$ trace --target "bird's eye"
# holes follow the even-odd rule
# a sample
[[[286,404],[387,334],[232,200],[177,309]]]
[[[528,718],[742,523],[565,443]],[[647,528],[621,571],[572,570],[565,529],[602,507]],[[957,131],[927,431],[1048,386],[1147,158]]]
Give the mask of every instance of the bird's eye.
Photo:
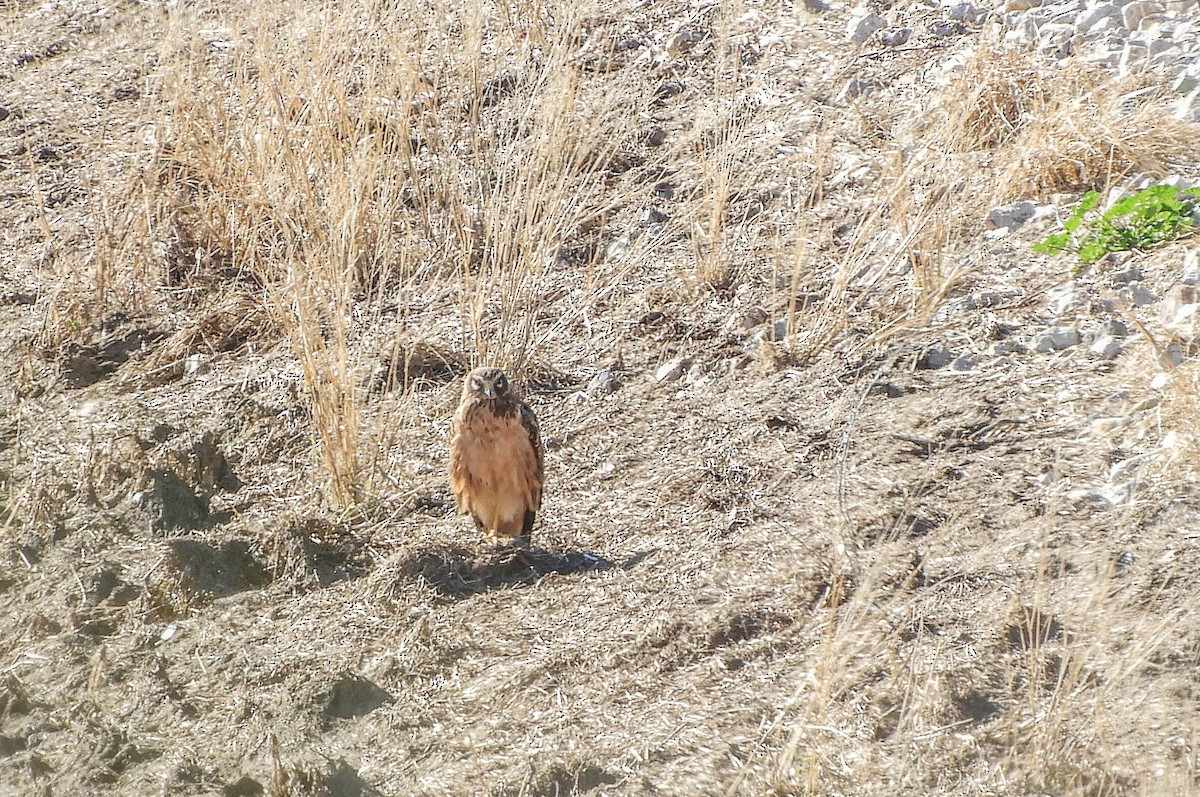
[[[502,376],[497,379],[496,383],[496,387],[498,391],[502,391],[506,390],[507,386],[506,377]]]
[[[480,380],[474,377],[471,381],[471,389],[474,391],[478,391],[482,390],[482,384]]]

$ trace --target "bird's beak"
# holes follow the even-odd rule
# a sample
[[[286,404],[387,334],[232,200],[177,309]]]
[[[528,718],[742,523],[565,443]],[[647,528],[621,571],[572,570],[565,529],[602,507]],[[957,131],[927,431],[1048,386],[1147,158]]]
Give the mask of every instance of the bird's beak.
[[[486,398],[490,399],[494,398],[494,384],[489,382],[484,382],[483,387],[483,392]]]

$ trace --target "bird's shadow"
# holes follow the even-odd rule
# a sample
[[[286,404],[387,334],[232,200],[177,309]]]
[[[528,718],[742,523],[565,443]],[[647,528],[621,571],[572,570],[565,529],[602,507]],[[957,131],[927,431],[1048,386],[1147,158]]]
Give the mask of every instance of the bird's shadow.
[[[549,574],[572,575],[628,568],[640,563],[649,553],[642,551],[620,564],[600,555],[582,551],[555,552],[535,546],[512,546],[478,550],[459,547],[450,547],[424,551],[407,558],[401,568],[409,577],[419,579],[441,594],[456,599],[496,590],[534,584]]]

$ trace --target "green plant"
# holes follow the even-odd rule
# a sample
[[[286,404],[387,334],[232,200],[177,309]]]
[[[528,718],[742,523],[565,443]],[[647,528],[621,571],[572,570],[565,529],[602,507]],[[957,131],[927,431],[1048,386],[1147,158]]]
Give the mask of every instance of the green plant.
[[[1094,263],[1107,254],[1113,252],[1150,249],[1191,233],[1197,208],[1200,204],[1200,187],[1182,191],[1171,185],[1156,185],[1121,199],[1108,210],[1096,215],[1101,195],[1096,191],[1089,191],[1064,225],[1064,232],[1051,235],[1033,248],[1039,253],[1056,255],[1068,249],[1074,252],[1085,266]],[[1087,219],[1087,233],[1073,246],[1076,234]]]

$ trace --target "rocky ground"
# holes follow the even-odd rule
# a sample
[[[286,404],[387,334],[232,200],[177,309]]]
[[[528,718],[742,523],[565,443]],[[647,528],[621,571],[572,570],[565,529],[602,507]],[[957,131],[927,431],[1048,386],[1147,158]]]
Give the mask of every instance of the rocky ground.
[[[1200,7],[1181,0],[971,3],[625,3],[583,10],[533,3],[469,13],[448,2],[423,15],[371,5],[278,7],[22,0],[0,8],[0,341],[0,795],[796,794],[1077,795],[1197,793],[1200,517],[1195,481],[1197,255],[1193,240],[1108,256],[1092,267],[1032,251],[1089,188],[1121,192],[1200,179]],[[292,193],[255,167],[279,150],[245,85],[305,121],[324,50],[370,48],[392,23],[420,68],[382,104],[369,67],[348,56],[327,71],[375,136],[402,105],[406,171],[396,207],[395,274],[357,282],[308,330],[294,272],[268,270],[284,246],[222,247],[248,225],[213,209],[280,207]],[[547,496],[529,553],[490,550],[454,508],[444,474],[448,425],[465,371],[487,353],[515,364],[546,440]],[[558,44],[580,87],[564,106],[612,139],[556,166],[587,178],[558,188],[540,172],[481,175],[486,146],[516,162],[543,105]],[[351,502],[341,501],[329,454],[347,433],[357,446]],[[547,255],[513,283],[498,250]],[[324,403],[314,385],[342,385],[317,366],[341,362],[345,405]],[[294,248],[347,240],[298,221]],[[453,61],[474,42],[484,56],[473,86]],[[288,43],[276,83],[267,79],[269,37]],[[510,216],[536,178],[548,207]],[[479,207],[455,200],[457,180],[481,184]],[[297,170],[291,183],[322,188],[320,170]]]

